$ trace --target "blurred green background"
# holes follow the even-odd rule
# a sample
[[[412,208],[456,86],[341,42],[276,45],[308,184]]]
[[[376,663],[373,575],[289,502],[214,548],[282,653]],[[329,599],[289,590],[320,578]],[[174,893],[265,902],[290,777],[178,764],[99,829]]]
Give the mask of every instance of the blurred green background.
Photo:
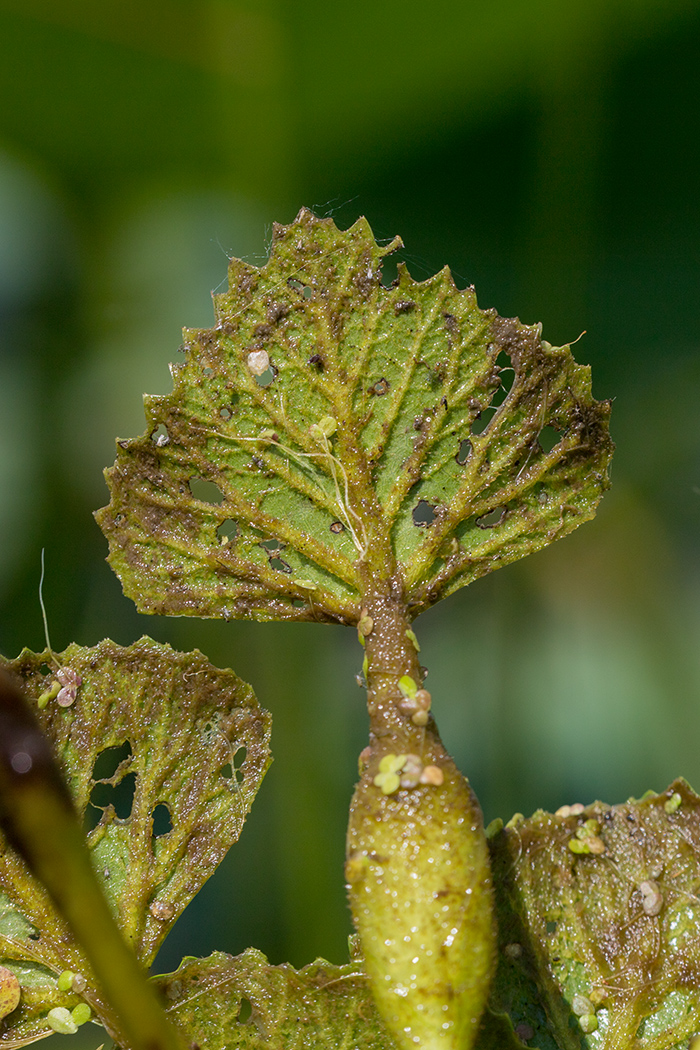
[[[258,946],[275,961],[343,960],[349,928],[342,872],[346,812],[367,730],[362,693],[353,681],[362,659],[353,632],[312,625],[226,624],[138,617],[105,563],[106,545],[90,514],[108,499],[101,471],[114,460],[114,440],[143,430],[142,392],[166,393],[183,326],[211,324],[210,291],[225,282],[227,255],[264,262],[273,219],[289,223],[303,203],[345,227],[364,213],[378,238],[402,234],[409,271],[420,280],[449,263],[460,286],[474,282],[481,305],[543,325],[546,339],[561,344],[586,331],[574,354],[593,367],[595,396],[614,399],[614,484],[595,521],[554,547],[479,582],[418,621],[437,718],[448,746],[482,798],[486,818],[592,799],[619,801],[683,774],[700,788],[700,333],[700,2],[689,0],[357,0],[352,4],[272,0],[0,0],[0,652],[44,646],[37,592],[41,547],[47,548],[45,594],[54,648],[111,637],[126,645],[144,633],[238,670],[274,715],[274,761],[239,844],[171,934],[157,965],[172,969],[183,955]]]

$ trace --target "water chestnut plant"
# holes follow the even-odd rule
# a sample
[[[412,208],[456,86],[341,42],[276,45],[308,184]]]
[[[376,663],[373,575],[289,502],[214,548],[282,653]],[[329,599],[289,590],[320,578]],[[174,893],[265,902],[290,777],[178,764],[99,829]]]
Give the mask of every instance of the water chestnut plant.
[[[106,472],[111,501],[96,516],[109,542],[109,562],[140,611],[163,615],[310,621],[352,628],[358,635],[370,730],[350,808],[345,876],[355,930],[350,961],[337,967],[320,959],[298,972],[270,965],[258,951],[185,960],[177,972],[147,981],[141,975],[180,913],[238,836],[269,762],[269,717],[234,672],[216,670],[201,653],[181,654],[151,641],[21,655],[5,662],[7,707],[21,728],[0,741],[3,828],[7,843],[0,856],[0,963],[11,976],[0,1041],[13,1046],[97,1020],[122,1047],[291,1048],[312,1045],[437,1050],[537,1047],[680,1047],[700,1028],[700,1000],[691,960],[700,957],[695,905],[699,800],[682,780],[663,794],[619,807],[574,805],[484,829],[478,801],[440,740],[414,622],[418,615],[459,588],[564,536],[592,517],[608,482],[610,405],[592,398],[589,371],[531,327],[479,308],[473,288],[458,290],[448,270],[417,283],[401,263],[392,283],[383,280],[384,261],[402,242],[379,245],[363,218],[345,232],[303,209],[289,226],[275,226],[269,261],[260,268],[232,259],[228,291],[214,296],[215,325],[184,333],[185,362],[172,367],[173,393],[144,399],[148,426],[140,438],[118,442],[116,464]],[[120,817],[104,793],[131,777],[135,785],[132,812]],[[25,740],[45,742],[40,763]],[[143,1003],[144,1026],[135,1021],[133,1002]],[[59,805],[63,822],[45,820]],[[98,928],[87,915],[107,915]]]

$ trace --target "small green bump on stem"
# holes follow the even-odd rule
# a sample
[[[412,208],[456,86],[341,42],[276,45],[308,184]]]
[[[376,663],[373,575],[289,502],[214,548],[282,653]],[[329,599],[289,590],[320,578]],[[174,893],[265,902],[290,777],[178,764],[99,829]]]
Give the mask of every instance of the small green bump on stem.
[[[72,1035],[78,1031],[78,1025],[69,1010],[63,1007],[56,1007],[49,1011],[46,1017],[46,1021],[49,1027],[55,1032],[59,1034]]]
[[[523,823],[525,819],[523,814],[517,811],[505,825],[507,829],[516,829],[519,824]]]
[[[406,636],[413,645],[417,653],[421,648],[416,635],[414,631],[410,628],[405,631]]]
[[[59,976],[57,982],[58,991],[67,992],[73,990],[73,983],[74,973],[69,970],[64,970]]]
[[[674,792],[668,800],[664,804],[664,809],[666,813],[670,815],[676,812],[680,807],[682,803],[682,799],[680,793]]]
[[[584,1034],[590,1034],[594,1032],[598,1029],[598,1022],[595,1013],[583,1015],[583,1016],[579,1018],[579,1024]]]
[[[92,1014],[90,1006],[86,1003],[83,1002],[76,1005],[71,1012],[71,1015],[76,1025],[80,1026],[91,1020]]]
[[[404,697],[411,700],[415,699],[418,688],[416,681],[409,675],[403,675],[398,682],[398,686],[400,691]]]

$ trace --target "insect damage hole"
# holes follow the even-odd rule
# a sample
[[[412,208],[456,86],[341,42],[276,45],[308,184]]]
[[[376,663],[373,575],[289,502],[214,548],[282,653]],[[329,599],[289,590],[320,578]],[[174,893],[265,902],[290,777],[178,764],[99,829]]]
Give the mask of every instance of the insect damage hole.
[[[98,755],[94,764],[92,775],[93,786],[85,813],[84,822],[85,831],[89,832],[98,824],[105,810],[111,806],[119,820],[126,820],[131,814],[136,785],[136,773],[127,772],[132,754],[132,749],[128,740],[122,744],[106,748]]]
[[[473,421],[470,429],[472,434],[478,436],[485,431],[492,420],[496,410],[493,406],[489,406],[478,413]]]
[[[157,447],[164,447],[170,443],[170,437],[164,424],[159,424],[151,434],[151,439]]]
[[[231,519],[225,519],[219,526],[217,529],[217,536],[221,545],[224,545],[233,541],[238,534],[238,526],[236,522]]]
[[[472,450],[472,445],[469,439],[464,439],[460,441],[458,450],[455,456],[456,462],[461,466],[465,464]]]
[[[213,505],[220,505],[224,498],[223,494],[217,485],[200,477],[192,477],[189,482],[189,488],[192,496],[199,501]]]
[[[154,808],[152,816],[152,839],[160,838],[173,830],[173,825],[170,811],[167,804],[161,802]]]
[[[436,517],[436,506],[431,504],[426,500],[421,498],[413,509],[412,514],[413,524],[419,527],[429,527],[434,521]]]
[[[476,519],[476,525],[480,528],[484,529],[491,528],[501,523],[504,519],[507,513],[507,507],[497,507]]]
[[[249,999],[243,997],[241,999],[237,1019],[238,1023],[244,1023],[248,1022],[252,1014],[252,1005]]]
[[[562,433],[558,431],[552,426],[545,426],[540,432],[538,436],[538,442],[543,451],[547,454],[553,450],[555,446],[559,443],[562,437]]]
[[[495,372],[499,380],[499,385],[492,398],[490,404],[493,409],[499,407],[506,399],[513,385],[516,373],[512,365],[511,358],[505,351],[501,351],[496,359]]]

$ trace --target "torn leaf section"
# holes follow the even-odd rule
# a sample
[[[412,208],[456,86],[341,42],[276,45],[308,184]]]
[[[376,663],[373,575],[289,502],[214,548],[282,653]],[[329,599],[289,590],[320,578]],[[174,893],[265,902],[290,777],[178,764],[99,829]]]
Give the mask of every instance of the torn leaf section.
[[[592,516],[605,487],[612,446],[607,429],[609,405],[592,399],[589,368],[576,365],[568,347],[554,348],[541,340],[540,330],[480,309],[473,289],[458,290],[447,268],[425,282],[415,282],[401,263],[393,286],[382,285],[382,262],[401,242],[378,246],[364,218],[345,231],[303,209],[290,226],[275,226],[269,262],[260,269],[234,259],[229,268],[229,291],[215,296],[216,324],[211,330],[185,331],[186,362],[173,368],[174,393],[146,400],[147,431],[140,439],[119,442],[116,465],[107,472],[112,501],[97,517],[109,540],[111,564],[142,611],[204,616],[357,621],[368,574],[386,581],[401,573],[412,615],[483,574],[548,544]]]
[[[700,1024],[700,798],[680,779],[664,793],[612,807],[597,802],[588,807],[567,805],[553,815],[538,811],[528,820],[516,819],[491,839],[494,881],[499,890],[500,966],[493,993],[498,1009],[508,1009],[516,1023],[529,1023],[534,1032],[542,1032],[542,1014],[531,989],[536,985],[558,1045],[565,1050],[618,1050],[622,1047],[642,1046],[662,1050],[686,1046]]]
[[[16,660],[1,662],[35,700],[39,720],[63,768],[79,815],[86,821],[88,847],[114,917],[142,964],[147,968],[175,921],[238,837],[269,762],[270,720],[249,687],[231,671],[214,668],[201,653],[183,654],[145,638],[125,649],[107,639],[92,649],[73,645],[57,655],[60,671],[53,666],[47,653],[35,654],[25,649]],[[18,855],[0,840],[0,964],[17,975],[21,992],[18,1006],[4,1021],[1,1043],[14,1046],[42,1037],[51,1027],[48,1011],[57,1008],[72,1010],[82,1002],[91,1003],[90,969],[42,887],[28,873]],[[40,707],[39,700],[63,671],[81,680],[71,707],[61,706],[56,696]],[[58,982],[67,970],[78,980]]]

